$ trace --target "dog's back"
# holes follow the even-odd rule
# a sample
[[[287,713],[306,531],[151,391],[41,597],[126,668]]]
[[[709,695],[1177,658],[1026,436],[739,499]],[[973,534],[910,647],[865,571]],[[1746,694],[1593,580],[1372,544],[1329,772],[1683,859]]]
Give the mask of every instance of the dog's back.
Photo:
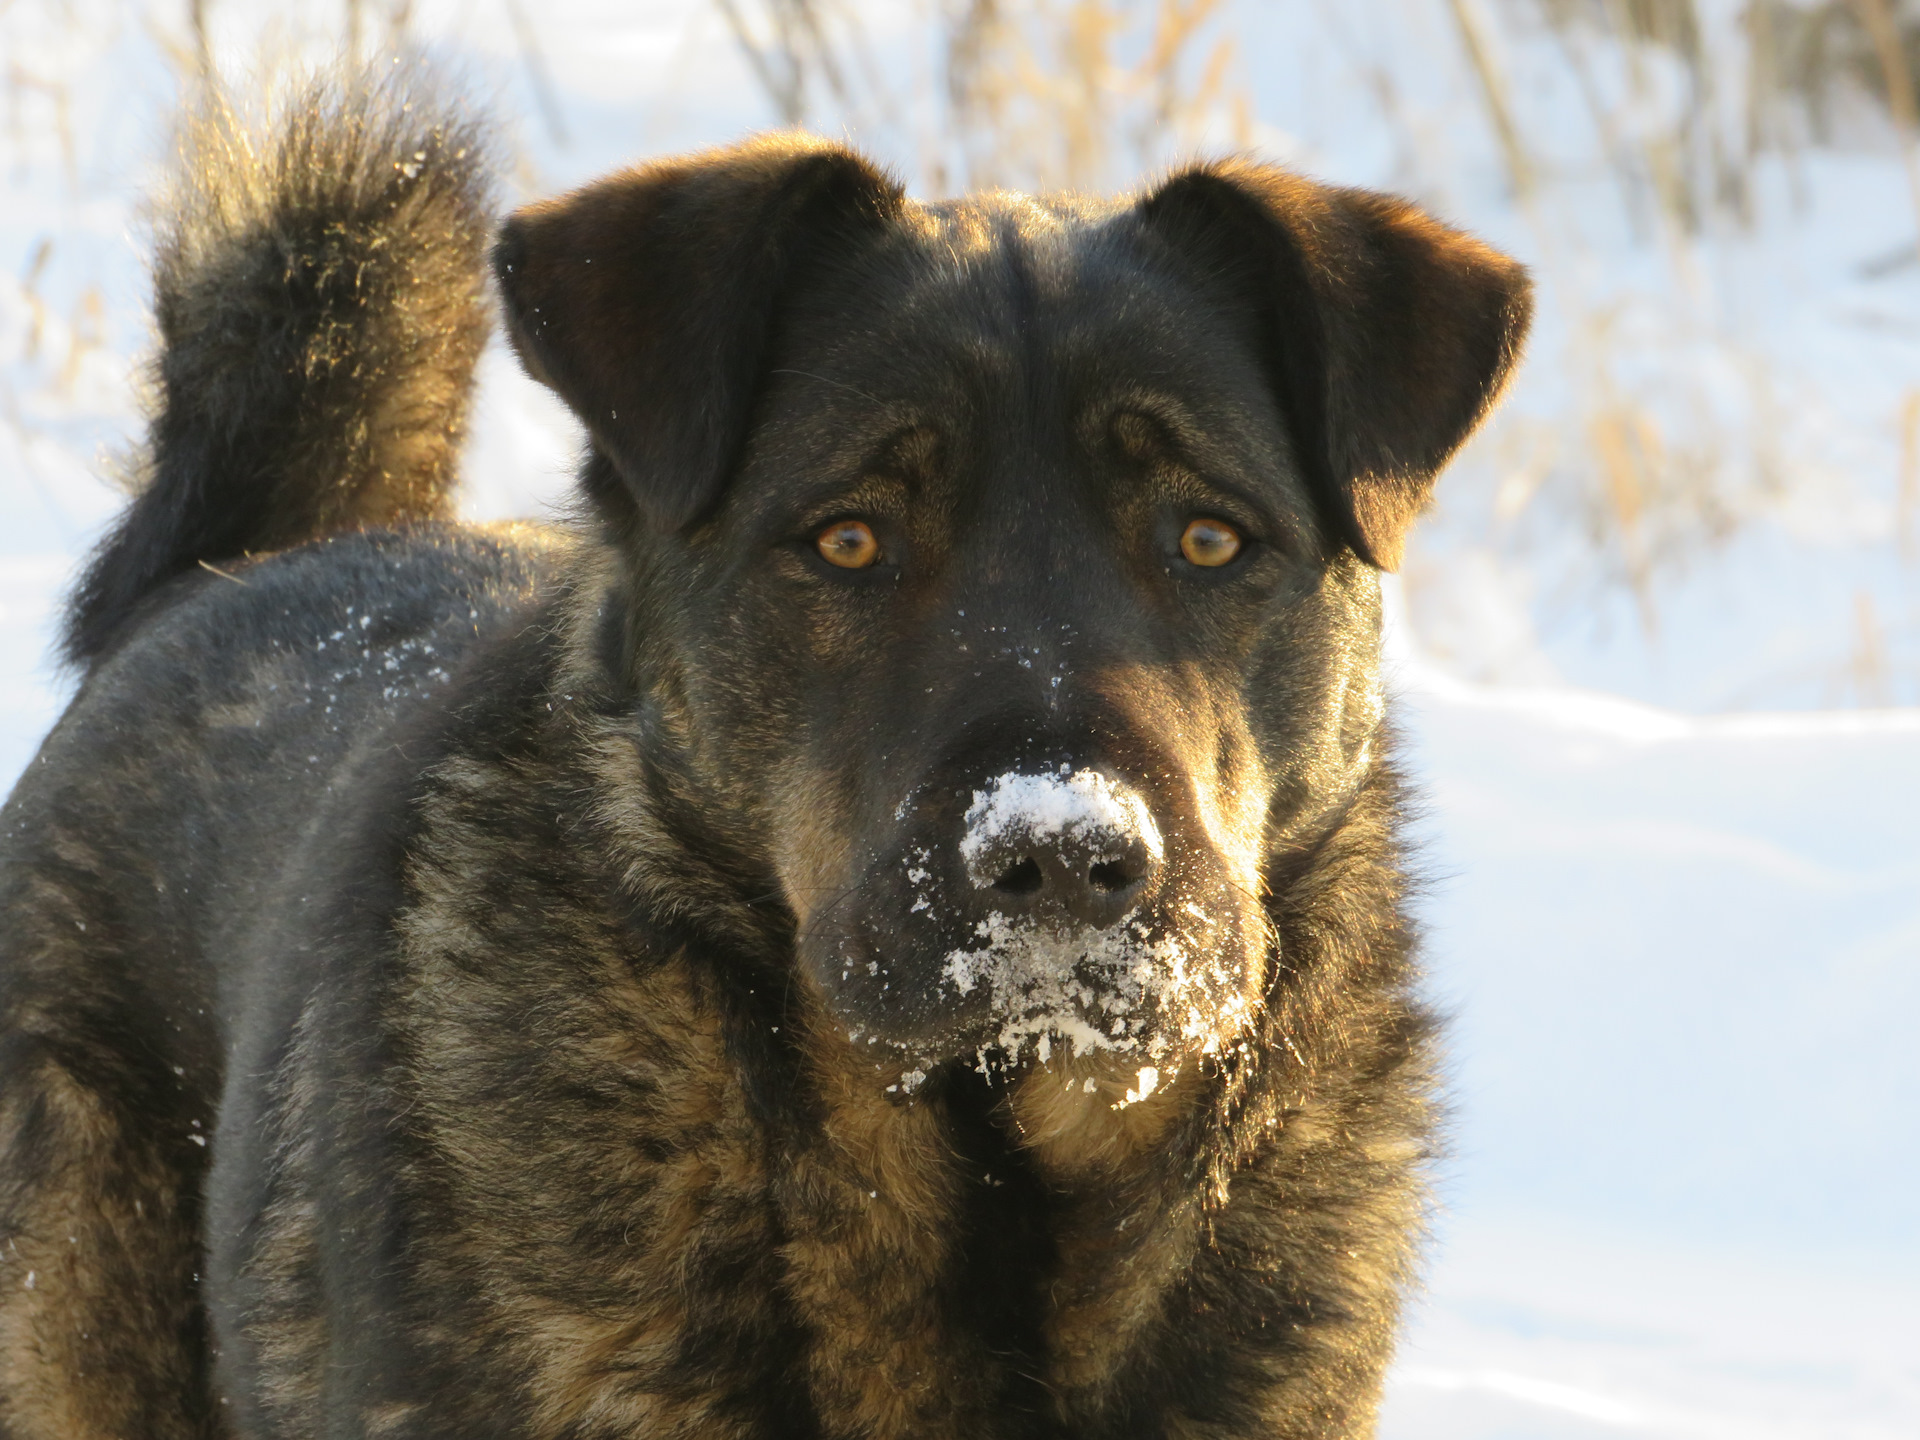
[[[71,601],[64,647],[82,691],[17,787],[0,840],[0,1311],[0,1435],[202,1436],[218,1433],[200,1303],[202,1181],[245,962],[261,927],[286,922],[357,772],[404,743],[409,713],[446,689],[470,640],[528,602],[543,545],[530,531],[475,532],[445,525],[474,365],[487,331],[483,250],[491,221],[483,139],[472,123],[397,89],[359,83],[288,97],[287,119],[265,142],[216,104],[194,120],[158,227],[156,405],[143,455],[144,485],[93,558]]]

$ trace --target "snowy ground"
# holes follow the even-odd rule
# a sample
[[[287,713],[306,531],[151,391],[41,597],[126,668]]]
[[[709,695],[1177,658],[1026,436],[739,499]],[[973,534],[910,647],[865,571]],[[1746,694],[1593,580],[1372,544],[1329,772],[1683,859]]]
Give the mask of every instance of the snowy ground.
[[[1453,1015],[1457,1116],[1432,1280],[1395,1367],[1382,1434],[1389,1440],[1582,1440],[1602,1436],[1870,1440],[1920,1434],[1920,1044],[1920,710],[1800,710],[1843,695],[1849,609],[1870,593],[1895,651],[1920,608],[1895,543],[1891,408],[1920,377],[1920,265],[1863,280],[1856,264],[1912,233],[1888,164],[1812,159],[1802,177],[1815,203],[1765,245],[1736,235],[1710,254],[1707,309],[1738,310],[1778,393],[1780,457],[1833,483],[1784,487],[1730,552],[1667,595],[1657,638],[1616,598],[1573,625],[1540,619],[1579,600],[1528,592],[1560,564],[1546,486],[1530,532],[1484,542],[1472,507],[1499,504],[1500,434],[1469,457],[1408,577],[1419,624],[1400,623],[1396,681],[1407,756],[1431,801],[1423,828],[1432,987]],[[8,62],[72,81],[60,115],[32,88],[15,93],[10,170],[0,177],[0,786],[20,770],[65,697],[45,658],[58,590],[116,498],[92,476],[134,429],[130,365],[143,343],[138,248],[129,202],[158,152],[171,76],[137,7],[111,0],[0,7]],[[543,9],[541,64],[553,79],[559,125],[528,119],[518,186],[545,191],[642,152],[720,140],[765,120],[710,9],[687,0],[555,0]],[[1289,16],[1340,7],[1250,9],[1249,55],[1293,57],[1259,71],[1268,94],[1295,88],[1312,103],[1261,142],[1340,180],[1382,184],[1444,170],[1449,211],[1527,253],[1559,243],[1538,222],[1503,209],[1457,80],[1405,96],[1415,155],[1356,111],[1358,86],[1315,75]],[[486,361],[467,506],[476,517],[528,512],[563,490],[573,439],[567,418],[496,350]],[[504,7],[423,3],[415,11],[516,114],[541,113]],[[1726,371],[1725,327],[1687,351],[1649,282],[1623,310],[1686,376]],[[1552,418],[1568,322],[1549,320],[1515,414]],[[1429,30],[1347,34],[1347,63],[1439,44]],[[1644,255],[1624,247],[1605,280],[1626,294]],[[223,26],[262,11],[235,2],[209,8]],[[1695,714],[1738,703],[1775,713]]]
[[[1920,710],[1691,718],[1590,694],[1474,689],[1409,662],[1402,673],[1402,719],[1429,797],[1430,961],[1436,993],[1452,1010],[1458,1120],[1433,1288],[1401,1353],[1383,1432],[1388,1440],[1625,1435],[1824,1440],[1920,1434],[1920,1153],[1920,1055],[1910,1029],[1920,1005]]]

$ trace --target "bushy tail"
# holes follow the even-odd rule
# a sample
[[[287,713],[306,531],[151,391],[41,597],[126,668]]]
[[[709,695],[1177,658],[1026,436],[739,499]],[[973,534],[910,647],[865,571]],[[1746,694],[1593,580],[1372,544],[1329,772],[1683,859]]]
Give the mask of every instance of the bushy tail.
[[[144,484],[95,554],[70,599],[63,647],[70,662],[88,664],[110,648],[144,597],[168,578],[197,565],[288,546],[337,530],[401,524],[449,514],[474,367],[488,331],[484,254],[492,223],[491,174],[480,124],[456,105],[435,100],[417,74],[408,81],[325,80],[286,97],[279,122],[250,133],[227,104],[213,101],[185,124],[178,172],[157,214],[155,407],[140,460]]]

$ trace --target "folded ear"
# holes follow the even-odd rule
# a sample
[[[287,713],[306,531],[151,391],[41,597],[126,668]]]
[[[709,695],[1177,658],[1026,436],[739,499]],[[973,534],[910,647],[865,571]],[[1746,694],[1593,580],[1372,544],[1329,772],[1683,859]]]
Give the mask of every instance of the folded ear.
[[[1253,315],[1307,477],[1342,537],[1361,557],[1384,570],[1398,567],[1408,526],[1430,497],[1434,476],[1497,400],[1518,355],[1531,315],[1530,281],[1521,265],[1396,198],[1360,190],[1327,188],[1273,167],[1231,162],[1196,167],[1173,177],[1139,204],[1143,223]]]
[[[811,137],[782,135],[619,173],[568,195],[525,207],[506,222],[492,256],[513,343],[527,369],[577,412],[615,476],[589,465],[589,484],[624,486],[646,521],[667,531],[684,527],[712,505],[737,457],[763,370],[777,303],[802,266],[883,227],[903,205],[901,188],[851,151]]]

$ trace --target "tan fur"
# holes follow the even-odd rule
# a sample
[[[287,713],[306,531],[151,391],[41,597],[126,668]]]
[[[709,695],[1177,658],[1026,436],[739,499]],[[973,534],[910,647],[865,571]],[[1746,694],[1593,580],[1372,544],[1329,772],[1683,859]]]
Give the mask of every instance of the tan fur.
[[[179,1216],[179,1198],[170,1168],[153,1160],[149,1140],[121,1133],[107,1110],[56,1065],[45,1064],[31,1086],[0,1098],[0,1165],[17,1164],[25,1110],[43,1107],[42,1121],[58,1136],[59,1171],[41,1175],[26,1209],[9,1207],[0,1241],[0,1433],[58,1436],[65,1440],[116,1440],[133,1434],[160,1440],[204,1440],[203,1434],[156,1400],[193,1382],[180,1369],[171,1331],[185,1322],[175,1289],[195,1247]]]
[[[554,937],[595,979],[587,995],[558,996],[545,1026],[554,1063],[577,1083],[631,1091],[638,1109],[626,1126],[557,1126],[547,1134],[552,1148],[537,1166],[465,1121],[477,1101],[470,1090],[493,1037],[507,1031],[523,997],[477,979],[462,959],[487,947],[480,887],[495,871],[488,849],[449,815],[435,852],[415,868],[419,901],[403,924],[404,948],[421,989],[406,1021],[423,1133],[435,1139],[453,1229],[475,1237],[513,1235],[511,1242],[463,1242],[443,1256],[449,1267],[478,1267],[486,1277],[487,1328],[533,1376],[535,1436],[562,1436],[585,1425],[667,1436],[731,1434],[701,1398],[671,1400],[650,1381],[670,1361],[685,1322],[684,1301],[671,1278],[675,1257],[706,1244],[764,1243],[762,1218],[733,1199],[763,1186],[757,1138],[729,1078],[714,1015],[696,1000],[685,965],[668,959],[641,972],[604,931]],[[594,1225],[620,1238],[598,1265],[598,1283],[627,1297],[617,1308],[582,1307],[546,1283],[572,1266],[565,1233],[523,1233],[529,1213]],[[441,774],[450,795],[483,795],[509,778],[484,768],[455,764]],[[616,1213],[583,1216],[557,1188],[590,1179],[599,1193],[620,1197]],[[643,1134],[673,1153],[666,1161],[648,1161],[630,1147]],[[526,1104],[540,1104],[538,1084],[531,1084]]]
[[[1197,1063],[1180,1070],[1170,1069],[1145,1099],[1129,1103],[1127,1097],[1140,1087],[1140,1057],[1108,1052],[1082,1056],[1060,1054],[1021,1077],[1012,1088],[1007,1105],[1023,1144],[1029,1148],[1049,1179],[1063,1183],[1096,1178],[1136,1160],[1164,1139],[1167,1129],[1189,1111],[1202,1084]]]
[[[967,1381],[968,1339],[946,1333],[934,1317],[933,1294],[953,1250],[951,1219],[959,1180],[936,1114],[928,1105],[894,1102],[879,1085],[873,1063],[821,1015],[807,1025],[807,1069],[827,1108],[821,1143],[796,1155],[776,1182],[776,1198],[791,1236],[785,1247],[796,1304],[817,1337],[808,1357],[809,1374],[822,1417],[837,1433],[871,1435],[877,1440],[966,1436],[981,1419],[956,1393],[955,1380]]]

